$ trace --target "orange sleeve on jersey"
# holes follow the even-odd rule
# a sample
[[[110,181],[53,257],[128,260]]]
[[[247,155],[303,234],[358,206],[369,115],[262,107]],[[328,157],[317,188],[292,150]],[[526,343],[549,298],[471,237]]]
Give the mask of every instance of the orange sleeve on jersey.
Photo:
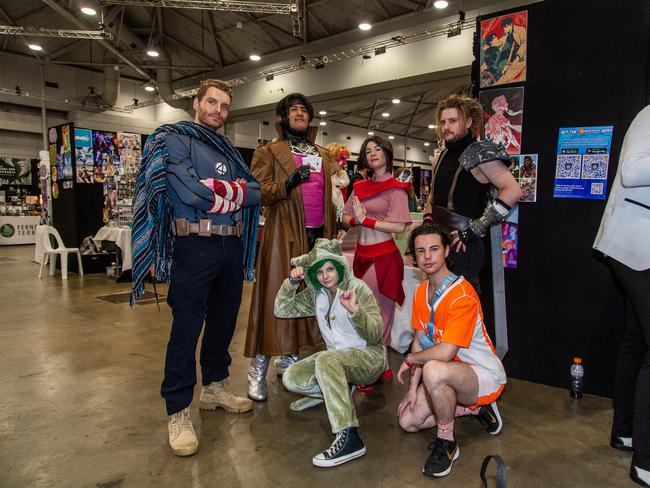
[[[416,330],[424,330],[422,323],[426,326],[427,322],[428,323],[430,316],[426,301],[426,289],[427,283],[426,281],[418,287],[414,293],[412,307],[412,328]]]
[[[441,341],[464,348],[469,348],[473,336],[479,309],[477,302],[469,296],[465,295],[453,301],[447,313],[442,336]]]

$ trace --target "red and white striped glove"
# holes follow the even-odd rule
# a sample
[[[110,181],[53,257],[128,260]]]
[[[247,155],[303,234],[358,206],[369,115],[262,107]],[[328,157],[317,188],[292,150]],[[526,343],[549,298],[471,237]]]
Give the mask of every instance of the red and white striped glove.
[[[206,212],[216,214],[221,214],[239,211],[241,208],[245,197],[246,187],[244,183],[207,178],[200,181],[214,192],[214,201],[213,206]]]

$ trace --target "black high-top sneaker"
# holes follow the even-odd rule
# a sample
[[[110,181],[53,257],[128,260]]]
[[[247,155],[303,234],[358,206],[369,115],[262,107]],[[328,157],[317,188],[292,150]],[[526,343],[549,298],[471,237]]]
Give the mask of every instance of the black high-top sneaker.
[[[334,441],[330,447],[325,451],[313,457],[313,465],[320,467],[334,467],[352,460],[366,454],[366,449],[362,440],[358,434],[356,427],[350,427],[337,433]]]
[[[498,409],[496,401],[488,405],[480,407],[478,417],[486,426],[486,430],[487,430],[489,434],[494,435],[498,434],[502,430],[503,422]]]
[[[458,459],[459,455],[459,450],[456,442],[438,438],[432,444],[432,451],[425,464],[423,469],[423,473],[428,476],[437,477],[445,476],[450,473],[454,461]]]

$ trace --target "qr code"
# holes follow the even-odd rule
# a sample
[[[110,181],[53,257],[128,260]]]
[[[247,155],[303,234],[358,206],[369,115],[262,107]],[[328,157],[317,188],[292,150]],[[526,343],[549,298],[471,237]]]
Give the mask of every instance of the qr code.
[[[582,176],[583,179],[606,179],[607,177],[608,162],[609,156],[606,154],[595,154],[591,155],[583,155]]]
[[[591,189],[590,194],[598,195],[602,195],[604,191],[604,183],[591,183]]]
[[[573,179],[579,179],[581,172],[581,155],[557,155],[556,172],[556,178]]]

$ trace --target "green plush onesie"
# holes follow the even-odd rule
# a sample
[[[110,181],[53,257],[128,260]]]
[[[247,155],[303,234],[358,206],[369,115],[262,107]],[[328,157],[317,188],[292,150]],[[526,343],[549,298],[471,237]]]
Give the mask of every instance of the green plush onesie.
[[[283,375],[283,383],[287,389],[308,397],[293,402],[291,408],[299,411],[324,401],[333,434],[359,425],[350,391],[350,384],[370,384],[376,381],[384,370],[386,352],[382,337],[383,323],[378,306],[371,290],[362,280],[355,278],[337,240],[318,239],[314,247],[309,253],[292,259],[291,264],[305,268],[305,280],[307,288],[296,294],[299,285],[291,283],[288,279],[284,281],[276,297],[274,313],[279,318],[294,318],[315,316],[327,347],[326,351],[318,352],[290,366]],[[316,271],[328,261],[332,262],[338,271],[339,281],[334,298],[316,279]],[[340,303],[340,293],[354,289],[358,311],[351,315]]]

